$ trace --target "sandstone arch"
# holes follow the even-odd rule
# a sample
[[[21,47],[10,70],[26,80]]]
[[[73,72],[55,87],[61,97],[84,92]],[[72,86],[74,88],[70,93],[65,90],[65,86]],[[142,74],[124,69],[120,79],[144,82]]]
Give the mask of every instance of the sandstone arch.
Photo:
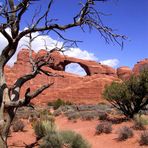
[[[88,60],[84,60],[72,57],[66,56],[65,55],[60,53],[60,52],[56,50],[52,50],[50,54],[50,57],[54,60],[53,65],[50,65],[50,68],[54,69],[52,70],[65,71],[66,64],[67,65],[71,63],[76,63],[80,65],[85,71],[88,76],[91,76],[95,74],[100,74],[112,76],[116,76],[117,78],[116,70],[113,68],[106,65],[104,65],[95,61]],[[17,57],[17,58],[19,61],[20,62],[25,60],[26,63],[30,62],[29,61],[29,50],[25,49],[21,50],[23,51],[20,51]],[[44,56],[48,53],[47,52],[46,50],[40,50],[37,54],[33,52],[33,58],[36,58]]]
[[[71,64],[67,64],[65,67],[65,72],[71,73],[74,74],[81,76],[86,76],[87,74],[84,68],[82,67],[80,67],[82,66],[77,63],[69,63]]]
[[[76,63],[78,64],[84,69],[88,76],[96,74],[104,74],[111,75],[115,76],[116,74],[116,73],[115,69],[114,69],[110,67],[97,62],[88,60],[84,60],[76,58],[70,57],[60,54],[61,53],[55,50],[53,50],[53,53],[52,51],[50,55],[54,60],[54,65],[51,66],[52,69],[56,70],[65,71],[65,67],[69,64],[72,63]]]

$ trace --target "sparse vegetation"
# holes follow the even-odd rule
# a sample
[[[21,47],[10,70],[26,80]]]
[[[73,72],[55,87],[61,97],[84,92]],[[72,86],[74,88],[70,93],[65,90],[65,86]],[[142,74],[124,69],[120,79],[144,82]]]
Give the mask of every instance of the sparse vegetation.
[[[112,132],[112,124],[109,122],[104,122],[100,123],[99,125],[97,125],[95,134],[98,135],[104,133],[108,134]]]
[[[18,120],[14,122],[12,128],[14,132],[23,131],[25,126],[24,122],[22,120]]]
[[[55,117],[61,115],[62,113],[60,109],[58,109],[54,111],[53,114]]]
[[[125,116],[129,118],[133,118],[135,114],[139,113],[139,111],[144,110],[146,106],[148,103],[148,96],[147,98],[148,90],[148,70],[145,70],[141,72],[140,75],[136,76],[132,75],[130,79],[126,81],[121,83],[114,82],[109,86],[107,86],[104,92],[104,96],[113,106],[121,111]]]
[[[96,105],[76,105],[72,104],[74,105],[64,105],[63,107],[63,105],[59,107],[59,108],[55,110],[53,114],[54,116],[58,116],[62,114],[63,114],[70,120],[74,119],[74,120],[79,118],[83,120],[87,120],[98,119],[100,116],[100,120],[107,120],[108,116],[108,110],[110,114],[113,110],[112,110],[110,105],[106,105],[102,104]],[[105,105],[105,110],[104,108]]]
[[[128,139],[129,138],[133,137],[133,133],[132,129],[126,126],[122,127],[118,132],[118,139],[117,137],[118,141],[123,141]]]
[[[57,132],[53,131],[49,133],[47,133],[47,134],[43,139],[42,143],[39,145],[39,148],[62,148],[63,146],[62,140],[60,136]]]
[[[67,113],[67,116],[68,120],[75,120],[79,118],[80,118],[80,116],[79,112],[72,112],[74,111]]]
[[[91,112],[82,112],[81,115],[81,119],[84,120],[91,120],[95,118],[95,115]]]
[[[55,126],[54,122],[47,120],[41,120],[36,122],[33,124],[33,126],[34,130],[38,140],[39,139],[40,139],[44,137],[49,133],[55,131]]]
[[[52,102],[48,102],[48,106],[53,106],[54,110],[58,109],[60,106],[68,105],[72,105],[72,103],[68,101],[65,101],[61,99],[58,99]]]
[[[55,125],[53,116],[45,114],[44,115],[44,116],[40,118],[40,120],[35,122],[33,125],[34,130],[38,140],[42,139],[42,141],[39,146],[41,148],[49,148],[47,147],[54,148],[64,148],[62,147],[66,145],[65,144],[69,146],[69,148],[90,148],[90,146],[86,140],[82,138],[82,136],[72,131],[63,131],[61,132],[57,130]]]
[[[145,120],[142,116],[138,115],[137,115],[135,116],[134,117],[134,123],[133,128],[136,130],[145,130],[146,129],[145,124]]]
[[[99,112],[98,114],[99,118],[99,120],[106,120],[108,116],[107,113],[103,112]]]
[[[76,133],[72,131],[61,131],[60,134],[63,140],[63,143],[69,146],[69,148],[90,148],[91,147],[89,143],[79,134]]]
[[[140,145],[148,145],[148,131],[144,131],[141,135],[140,138],[140,142],[139,140]]]
[[[69,148],[89,148],[91,147],[89,143],[79,134],[76,133],[72,131],[63,131],[59,132],[56,131],[48,133],[43,139],[42,142],[39,147],[42,148],[63,148],[65,146]]]

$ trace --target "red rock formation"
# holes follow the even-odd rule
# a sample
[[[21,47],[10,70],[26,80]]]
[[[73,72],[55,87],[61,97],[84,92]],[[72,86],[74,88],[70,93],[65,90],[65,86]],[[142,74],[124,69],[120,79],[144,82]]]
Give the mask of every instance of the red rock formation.
[[[129,67],[125,66],[124,66],[122,67],[117,68],[117,75],[121,80],[125,80],[129,79],[130,75],[131,77],[132,71]]]
[[[133,69],[133,73],[135,74],[139,74],[139,72],[145,69],[148,69],[148,59],[143,59],[145,60],[142,60],[138,62],[137,61],[137,65],[136,63]]]
[[[53,72],[64,76],[65,77],[48,77],[42,74],[37,76],[36,78],[29,81],[24,85],[21,91],[21,95],[22,97],[24,93],[27,88],[30,87],[32,91],[44,84],[49,83],[54,81],[54,85],[49,88],[46,90],[36,98],[35,98],[33,102],[38,103],[46,103],[52,100],[58,99],[59,98],[71,101],[77,103],[96,103],[100,101],[102,101],[102,93],[105,85],[110,83],[114,80],[115,81],[121,81],[117,77],[116,73],[114,69],[105,65],[101,65],[101,64],[94,61],[84,60],[82,60],[66,56],[61,55],[59,52],[55,51],[51,52],[51,56],[54,60],[54,64],[52,66],[53,70],[49,68],[48,70],[53,71]],[[31,66],[29,62],[29,51],[26,49],[22,49],[24,50],[20,51],[17,57],[17,60],[13,67],[6,66],[5,71],[8,84],[11,85],[14,83],[17,78],[31,71]],[[64,72],[65,68],[65,66],[70,63],[77,63],[81,65],[84,69],[86,72],[88,76],[82,77],[72,74]],[[47,54],[46,50],[42,50],[37,53],[36,53],[32,51],[33,58],[37,59],[38,58]]]
[[[71,57],[65,56],[61,54],[57,51],[53,50],[53,51],[50,55],[54,60],[54,65],[51,67],[56,70],[64,71],[66,66],[71,63],[77,63],[86,71],[87,75],[102,74],[110,75],[115,76],[116,76],[116,74],[115,69],[112,68],[106,65],[101,65],[101,64],[94,61],[86,60],[79,59]],[[42,51],[43,52],[42,50],[38,55],[42,55]],[[43,55],[46,54],[44,50],[44,53]]]

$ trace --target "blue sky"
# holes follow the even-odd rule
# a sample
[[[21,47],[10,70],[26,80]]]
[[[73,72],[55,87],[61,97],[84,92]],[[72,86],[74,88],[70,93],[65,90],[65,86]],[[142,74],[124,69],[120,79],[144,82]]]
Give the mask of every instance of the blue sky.
[[[101,17],[104,24],[109,26],[116,30],[115,32],[121,34],[125,35],[129,38],[124,41],[124,46],[123,50],[115,43],[107,44],[104,40],[96,30],[94,30],[90,33],[86,29],[86,33],[82,32],[79,28],[71,29],[64,33],[65,37],[80,40],[84,42],[77,44],[80,46],[72,53],[67,53],[69,55],[81,58],[94,60],[101,61],[105,61],[110,59],[113,60],[118,60],[114,66],[115,67],[123,66],[124,65],[128,66],[132,68],[134,64],[138,61],[148,57],[148,0],[109,0],[105,3],[100,2],[94,7],[98,10],[109,15]],[[78,0],[55,0],[50,15],[51,18],[57,18],[60,24],[65,24],[71,22],[74,15],[76,15],[80,7],[78,4]],[[24,20],[21,27],[22,31],[26,26],[26,24],[30,22],[32,15],[37,5],[33,4],[31,8],[28,12],[24,17]],[[58,38],[55,34],[51,32],[50,37],[45,37],[50,43],[52,39],[55,43],[58,39]],[[47,5],[48,0],[41,0],[42,7],[41,11],[44,11]],[[33,49],[40,48],[39,44],[41,40],[37,40],[38,48],[36,43],[34,43]],[[7,43],[0,37],[0,45]]]
[[[148,54],[148,0],[110,0],[107,2],[103,3],[99,3],[95,6],[98,10],[111,15],[102,17],[103,23],[111,27],[116,30],[117,33],[126,35],[128,38],[124,43],[124,47],[123,51],[118,45],[114,43],[106,44],[102,38],[100,36],[95,30],[90,33],[88,32],[84,33],[78,29],[72,29],[67,32],[67,36],[76,39],[82,40],[84,42],[80,44],[79,45],[80,48],[94,53],[96,57],[100,60],[112,59],[115,58],[119,60],[119,64],[118,66],[126,65],[132,67],[138,61],[142,59],[147,58]],[[76,13],[76,9],[75,8],[77,4],[77,0],[66,0],[64,1],[59,1],[61,2],[56,4],[56,10],[54,6],[53,9],[57,14],[58,17],[62,18],[60,21],[64,23],[69,21],[71,16]]]

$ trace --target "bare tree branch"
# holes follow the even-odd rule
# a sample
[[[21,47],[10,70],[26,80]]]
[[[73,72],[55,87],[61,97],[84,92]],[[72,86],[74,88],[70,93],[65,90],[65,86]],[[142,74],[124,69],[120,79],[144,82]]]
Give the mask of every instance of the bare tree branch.
[[[5,106],[6,108],[9,107],[18,107],[27,106],[30,102],[32,99],[36,97],[46,89],[50,87],[50,86],[54,84],[55,83],[50,83],[52,84],[48,84],[44,85],[32,93],[30,93],[30,89],[29,87],[26,91],[25,96],[23,99],[20,99],[16,101],[5,102]]]

